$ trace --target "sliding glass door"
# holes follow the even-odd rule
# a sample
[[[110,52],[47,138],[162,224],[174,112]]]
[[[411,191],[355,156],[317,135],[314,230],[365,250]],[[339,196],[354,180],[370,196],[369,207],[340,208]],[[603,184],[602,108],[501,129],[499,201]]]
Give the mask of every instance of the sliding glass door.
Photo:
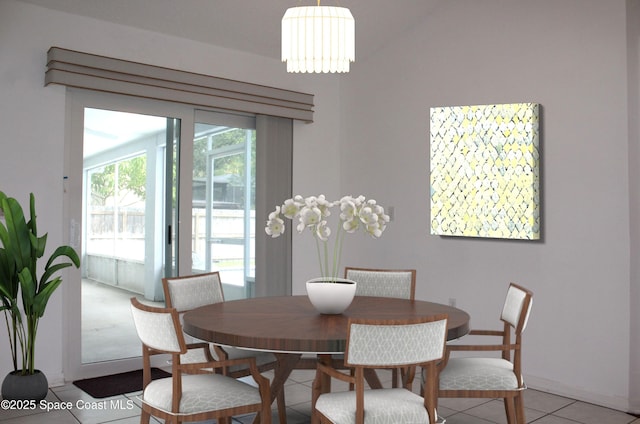
[[[256,296],[256,180],[266,178],[256,176],[256,155],[269,152],[268,141],[257,134],[255,117],[196,110],[192,107],[85,91],[70,91],[68,102],[68,122],[69,139],[66,149],[65,216],[72,246],[81,253],[81,268],[70,270],[63,289],[65,298],[65,377],[70,380],[126,371],[139,368],[140,344],[131,321],[129,298],[135,297],[146,303],[164,306],[161,277],[220,271],[226,300]],[[276,286],[287,281],[291,268],[283,268],[284,276],[269,280],[259,275],[258,295],[284,294],[288,288]],[[290,123],[287,131],[260,131],[275,140],[291,140]],[[262,199],[258,202],[264,216],[275,200]],[[275,261],[259,259],[260,268],[267,269]],[[277,168],[290,175],[290,160],[288,166],[278,164]],[[261,171],[273,166],[262,164]],[[160,357],[156,366],[164,366]],[[275,143],[274,149],[284,150]]]
[[[176,169],[180,122],[172,118],[92,108],[84,108],[83,158],[82,281],[82,363],[102,362],[140,356],[140,345],[130,318],[128,300],[132,295],[163,306],[162,276],[173,275],[177,257],[174,240],[177,173]]]

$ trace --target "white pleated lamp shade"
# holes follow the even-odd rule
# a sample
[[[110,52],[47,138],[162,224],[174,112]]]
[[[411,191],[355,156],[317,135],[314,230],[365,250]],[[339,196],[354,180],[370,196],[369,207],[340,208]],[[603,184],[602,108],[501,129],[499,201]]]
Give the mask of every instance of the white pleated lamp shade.
[[[349,9],[342,7],[318,6],[309,6],[307,7],[294,7],[287,9],[282,19],[282,61],[287,62],[287,72],[320,73],[349,72],[350,62],[355,61],[355,21]]]

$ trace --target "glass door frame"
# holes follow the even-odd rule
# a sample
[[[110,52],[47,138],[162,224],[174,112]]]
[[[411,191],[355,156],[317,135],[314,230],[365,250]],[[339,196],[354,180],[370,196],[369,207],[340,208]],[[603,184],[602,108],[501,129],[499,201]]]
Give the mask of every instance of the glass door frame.
[[[83,189],[83,152],[84,108],[107,109],[133,113],[169,117],[179,119],[181,123],[179,130],[181,142],[178,154],[181,163],[192,163],[192,151],[194,120],[194,109],[189,106],[132,97],[67,88],[66,115],[65,170],[66,192],[64,204],[63,224],[69,232],[71,246],[81,248]],[[103,362],[83,364],[81,356],[82,331],[81,306],[81,284],[82,278],[80,269],[70,268],[62,288],[63,298],[63,335],[65,348],[63,369],[66,380],[73,380],[101,375],[123,372],[140,368],[140,357],[129,358]],[[190,219],[183,223],[177,222],[181,230],[173,229],[178,238],[178,246],[181,250],[180,257],[187,260],[178,260],[177,274],[190,273],[191,263],[190,256]],[[178,193],[179,216],[190,216],[191,184],[183,184]],[[191,166],[179,166],[179,180],[191,181]],[[158,358],[157,366],[162,366],[166,362],[165,358]],[[180,199],[189,199],[188,203]],[[188,252],[184,253],[185,246]]]

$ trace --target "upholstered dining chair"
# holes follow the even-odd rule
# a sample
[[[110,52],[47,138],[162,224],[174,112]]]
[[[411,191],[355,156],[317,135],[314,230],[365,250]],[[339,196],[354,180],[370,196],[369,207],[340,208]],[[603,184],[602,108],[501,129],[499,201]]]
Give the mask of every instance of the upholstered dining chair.
[[[181,356],[188,350],[181,327],[178,313],[175,308],[160,308],[143,304],[134,297],[131,301],[131,309],[136,330],[143,347],[143,382],[141,423],[149,423],[151,415],[172,423],[215,419],[220,423],[229,423],[231,416],[255,412],[260,414],[261,423],[271,424],[271,413],[269,380],[259,373],[254,358],[249,358],[185,364],[181,363]],[[172,376],[151,381],[151,356],[157,354],[170,354],[172,358]],[[233,378],[213,372],[199,373],[203,370],[212,370],[241,364],[245,365],[258,387]]]
[[[163,288],[165,297],[166,306],[177,310],[180,315],[195,308],[224,301],[224,295],[219,271],[200,274],[167,278],[162,279]],[[201,362],[213,359],[224,360],[231,359],[254,358],[259,372],[263,372],[275,369],[278,359],[270,352],[259,352],[227,346],[223,347],[210,343],[212,350],[196,347],[183,354],[181,358],[181,363]],[[241,363],[221,370],[228,376],[238,378],[248,376],[250,371],[245,364]],[[286,414],[284,391],[277,396],[277,404],[280,415]]]
[[[437,362],[441,361],[444,355],[446,338],[447,320],[446,314],[410,320],[374,320],[350,319],[348,325],[347,342],[345,356],[345,364],[355,370],[354,377],[336,369],[329,364],[319,363],[313,385],[312,410],[312,423],[357,424],[372,423],[435,423],[437,418],[435,407],[437,399]],[[430,379],[421,396],[411,391],[413,372],[404,382],[404,387],[398,388],[365,389],[364,370],[370,368],[389,368],[406,367],[414,371],[416,366],[421,366]],[[327,381],[330,377],[356,385],[354,391],[326,392]]]
[[[415,299],[416,273],[415,269],[398,270],[392,269],[380,269],[349,267],[345,267],[345,278],[353,280],[357,282],[356,291],[356,296],[371,296],[410,299]]]
[[[532,306],[532,292],[518,285],[510,283],[500,318],[503,323],[503,330],[471,330],[468,335],[495,336],[501,339],[499,344],[447,345],[446,353],[439,376],[439,398],[503,398],[508,424],[525,424],[523,392],[526,388],[522,375],[522,334],[526,327]],[[450,357],[451,353],[457,351],[486,352],[501,352],[500,357]],[[423,374],[423,381],[428,380]]]
[[[356,296],[371,296],[410,299],[415,299],[416,273],[416,269],[379,269],[352,267],[345,267],[345,278],[353,280],[357,282],[356,291]],[[405,369],[392,369],[392,387],[399,387],[399,379],[404,378]]]

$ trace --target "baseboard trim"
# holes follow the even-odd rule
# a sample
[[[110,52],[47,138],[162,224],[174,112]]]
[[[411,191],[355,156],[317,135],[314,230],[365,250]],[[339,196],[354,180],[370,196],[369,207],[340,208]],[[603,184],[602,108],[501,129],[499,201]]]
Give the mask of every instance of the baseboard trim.
[[[612,396],[606,396],[599,393],[595,393],[583,390],[554,381],[532,376],[524,376],[524,380],[528,388],[570,398],[589,403],[613,409],[634,415],[640,412],[640,411],[629,411],[629,402],[627,398]]]

